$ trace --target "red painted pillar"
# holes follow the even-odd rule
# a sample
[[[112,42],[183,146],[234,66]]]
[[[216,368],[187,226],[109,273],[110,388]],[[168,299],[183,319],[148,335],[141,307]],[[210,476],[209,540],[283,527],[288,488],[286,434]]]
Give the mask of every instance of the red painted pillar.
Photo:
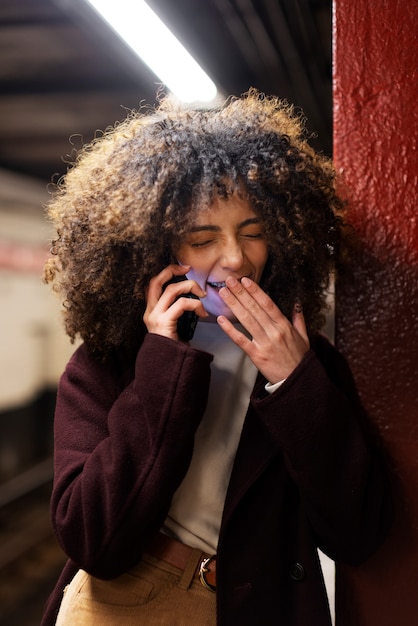
[[[418,132],[418,0],[334,0],[334,133],[336,166],[343,173],[352,198],[350,217],[361,240],[362,249],[355,260],[355,281],[342,280],[337,287],[336,315],[337,343],[350,362],[364,403],[380,434],[389,455],[396,510],[394,524],[385,545],[369,561],[358,568],[337,567],[337,586],[336,597],[338,626],[412,626],[418,623],[418,192],[417,184],[418,170],[417,148]]]

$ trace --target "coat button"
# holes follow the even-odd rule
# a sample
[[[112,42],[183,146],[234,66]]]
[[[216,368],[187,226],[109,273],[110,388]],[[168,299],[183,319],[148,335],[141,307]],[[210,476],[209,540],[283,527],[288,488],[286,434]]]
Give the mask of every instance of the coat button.
[[[298,582],[303,580],[305,578],[306,574],[304,567],[299,563],[297,562],[291,565],[290,573],[291,579]]]

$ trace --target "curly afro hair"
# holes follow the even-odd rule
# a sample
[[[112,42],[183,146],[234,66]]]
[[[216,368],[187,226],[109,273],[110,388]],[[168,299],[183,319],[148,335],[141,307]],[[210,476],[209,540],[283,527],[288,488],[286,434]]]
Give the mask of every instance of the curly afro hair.
[[[132,353],[137,350],[145,331],[142,319],[145,308],[145,292],[150,279],[169,263],[173,246],[197,212],[209,207],[215,194],[226,197],[235,189],[243,190],[263,226],[270,254],[261,284],[286,315],[290,316],[295,302],[302,304],[308,329],[312,333],[321,328],[330,275],[338,266],[343,227],[342,212],[345,204],[335,191],[335,171],[330,160],[314,151],[309,145],[303,118],[287,103],[252,90],[239,98],[231,98],[220,108],[203,110],[180,105],[167,97],[154,109],[148,108],[132,114],[81,150],[69,171],[58,183],[47,212],[58,232],[43,274],[46,282],[52,282],[63,300],[66,331],[72,340],[79,335],[91,350],[103,359],[118,350]]]

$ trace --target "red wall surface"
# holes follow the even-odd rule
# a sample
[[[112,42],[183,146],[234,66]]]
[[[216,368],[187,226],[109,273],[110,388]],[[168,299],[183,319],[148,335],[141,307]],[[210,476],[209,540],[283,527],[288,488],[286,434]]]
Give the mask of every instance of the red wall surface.
[[[395,503],[395,520],[388,539],[375,556],[358,568],[337,567],[337,586],[336,597],[338,626],[412,626],[418,623],[418,196],[417,191],[418,163],[417,152],[418,130],[418,0],[334,0],[334,154],[337,167],[344,177],[352,199],[350,218],[363,245],[355,260],[355,280],[343,279],[337,286],[336,317],[336,342],[350,362],[361,396],[388,453],[391,479]]]

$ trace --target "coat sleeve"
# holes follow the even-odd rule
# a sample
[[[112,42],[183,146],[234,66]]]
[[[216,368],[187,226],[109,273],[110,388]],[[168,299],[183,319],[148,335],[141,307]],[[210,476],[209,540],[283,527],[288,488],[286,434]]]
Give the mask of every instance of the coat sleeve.
[[[162,523],[169,507],[172,495],[186,473],[192,453],[194,434],[205,409],[209,384],[211,355],[157,335],[148,334],[137,356],[133,380],[122,389],[111,368],[94,361],[83,346],[75,353],[61,379],[58,391],[55,421],[55,476],[51,507],[54,530],[65,552],[80,567],[99,578],[112,578],[132,566],[140,557],[147,539]]]
[[[357,394],[349,369],[342,356],[323,338],[319,338],[298,367],[280,388],[269,397],[261,397],[261,384],[251,400],[260,418],[282,450],[287,469],[298,489],[319,548],[334,560],[356,565],[369,557],[383,540],[391,520],[391,507],[382,455],[375,439],[369,435],[371,430]]]

